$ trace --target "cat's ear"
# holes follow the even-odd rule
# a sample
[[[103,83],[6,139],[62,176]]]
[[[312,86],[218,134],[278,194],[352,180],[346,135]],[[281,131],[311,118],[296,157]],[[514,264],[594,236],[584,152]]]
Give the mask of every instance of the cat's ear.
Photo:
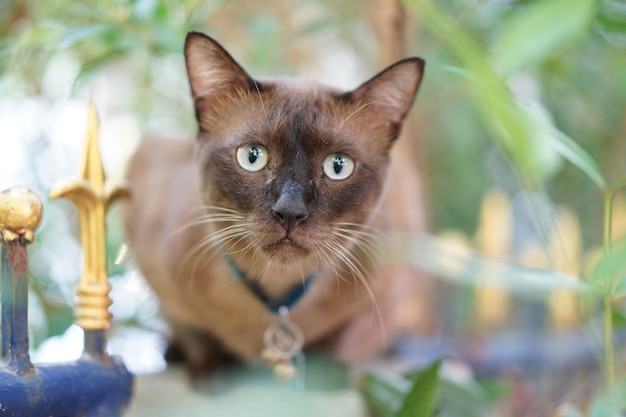
[[[407,58],[388,67],[353,91],[346,93],[343,97],[362,106],[366,106],[373,109],[391,129],[390,134],[393,140],[398,135],[401,124],[411,106],[421,82],[425,61],[420,58]]]
[[[198,32],[189,32],[186,38],[184,51],[188,75],[194,99],[232,89],[248,89],[254,85],[254,81],[220,44],[208,36]]]

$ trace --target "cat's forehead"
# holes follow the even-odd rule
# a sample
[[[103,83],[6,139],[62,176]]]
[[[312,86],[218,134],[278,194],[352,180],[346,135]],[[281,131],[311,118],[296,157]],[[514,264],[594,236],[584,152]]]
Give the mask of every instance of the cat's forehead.
[[[277,94],[297,95],[304,98],[309,97],[321,98],[325,96],[331,98],[342,93],[339,89],[335,88],[314,80],[292,77],[282,76],[284,77],[267,77],[259,78],[258,81],[269,90],[270,90]]]
[[[323,154],[331,150],[347,152],[351,149],[363,147],[385,151],[388,147],[388,141],[376,139],[382,137],[368,107],[345,98],[345,91],[314,81],[300,78],[282,77],[256,78],[251,88],[217,96],[211,102],[215,112],[200,113],[202,127],[211,136],[219,138],[218,142],[224,145],[236,147],[251,141],[270,147],[278,147],[283,150],[289,148],[297,152],[301,150]]]
[[[343,98],[346,91],[311,80],[287,77],[257,78],[258,90],[249,92],[247,96],[251,106],[244,105],[248,117],[241,125],[239,121],[232,137],[235,144],[248,141],[252,138],[268,146],[286,147],[297,151],[300,147],[308,152],[348,151],[364,146],[369,149],[387,149],[388,141],[376,140],[376,126],[367,115],[366,107]]]

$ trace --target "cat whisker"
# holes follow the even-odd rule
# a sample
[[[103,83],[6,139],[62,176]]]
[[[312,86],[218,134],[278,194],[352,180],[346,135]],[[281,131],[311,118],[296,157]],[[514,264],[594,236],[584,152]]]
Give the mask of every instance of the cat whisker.
[[[300,276],[303,287],[306,283],[306,278],[308,277],[305,277],[304,271],[301,264],[298,264],[298,267],[300,271]]]
[[[350,222],[340,222],[335,224],[335,225],[339,227],[348,228],[351,230],[359,231],[360,232],[365,232],[366,230],[373,235],[380,235],[380,231],[378,228],[371,226],[367,224],[363,224]]]
[[[271,258],[267,259],[263,266],[259,275],[259,283],[262,285],[267,278],[269,274],[271,268],[275,267],[275,263],[273,259],[270,257]],[[255,258],[259,256],[258,252],[255,252]],[[259,261],[255,260],[255,264]]]
[[[263,285],[269,273],[272,263],[271,261],[265,263],[262,268],[258,278],[260,285]]]
[[[343,264],[363,286],[372,302],[375,315],[380,324],[381,331],[383,336],[383,340],[386,340],[386,333],[381,310],[375,294],[363,271],[367,271],[367,270],[361,261],[349,250],[341,242],[336,234],[331,234],[326,241],[326,243],[331,250],[339,259]]]
[[[257,246],[256,245],[250,249],[254,250],[253,251],[252,256],[252,261],[255,266],[259,261],[260,263],[261,256],[260,251],[256,250]]]
[[[327,269],[335,275],[339,280],[349,283],[349,281],[344,277],[339,269],[339,264],[333,259],[333,255],[335,255],[334,248],[329,245],[327,240],[323,239],[323,245],[319,247],[318,255],[320,260],[325,267]]]
[[[193,256],[199,250],[203,248],[207,245],[209,245],[209,247],[213,247],[229,240],[229,238],[238,236],[243,232],[245,232],[245,226],[240,224],[234,224],[218,230],[204,237],[200,240],[192,247],[188,253],[189,256]]]
[[[230,256],[234,254],[242,254],[245,256],[249,251],[254,249],[255,245],[255,234],[249,230],[249,224],[242,225],[238,225],[240,230],[231,230],[227,233],[219,235],[215,234],[204,238],[202,244],[202,248],[194,248],[195,251],[203,251],[197,257],[194,263],[191,276],[194,276],[201,259],[204,265],[217,255],[224,256]],[[233,247],[245,240],[249,241],[243,248],[236,250],[230,250],[226,248],[227,244]],[[212,254],[208,257],[204,256],[208,253]],[[190,281],[190,290],[192,285]]]
[[[193,227],[214,223],[221,222],[225,223],[232,222],[230,223],[240,222],[246,219],[242,216],[233,214],[213,214],[209,213],[197,217],[193,219],[189,222],[171,232],[168,237],[171,237],[185,231]]]
[[[207,212],[220,212],[229,213],[241,216],[243,216],[239,211],[232,209],[224,207],[212,205],[199,205],[189,210],[193,212],[201,210]]]
[[[196,256],[190,275],[194,276],[199,266],[205,265],[216,255],[227,254],[223,251],[218,250],[218,248],[223,248],[227,242],[234,240],[238,242],[244,239],[250,235],[248,224],[235,224],[216,231],[204,237],[191,248],[183,260],[188,261],[191,257]],[[211,253],[209,257],[205,257],[207,253]],[[200,260],[204,263],[199,264]]]
[[[384,263],[384,258],[381,248],[380,241],[383,237],[379,234],[376,234],[355,230],[340,228],[334,228],[333,231],[339,236],[347,240],[354,245],[354,248],[360,250],[371,260],[370,264],[376,264],[380,265]]]
[[[381,253],[379,248],[384,245],[387,240],[386,236],[378,229],[368,225],[345,222],[343,223],[338,223],[332,228],[339,232],[352,235],[357,236],[362,243],[365,244],[380,255]]]
[[[209,261],[215,256],[219,254],[218,250],[213,250],[218,244],[216,243],[206,242],[202,245],[201,245],[194,249],[195,252],[200,252],[196,257],[194,261],[192,266],[190,275],[193,279],[196,275],[198,268],[202,268],[206,266]],[[210,253],[210,256],[205,256]]]
[[[336,281],[337,291],[338,295],[340,288],[340,281],[348,282],[338,271],[336,264],[333,262],[331,257],[326,252],[326,247],[322,245],[319,255],[319,259],[324,267],[338,278]]]
[[[243,235],[232,244],[232,246],[235,246],[245,239],[248,239],[248,243],[242,248],[238,250],[228,252],[229,255],[236,254],[241,254],[245,256],[251,250],[255,249],[256,244],[254,240],[255,234],[248,231],[245,235]]]
[[[178,232],[191,227],[218,222],[232,222],[233,224],[209,234],[201,239],[192,246],[185,254],[180,265],[186,264],[192,257],[196,256],[191,269],[191,276],[195,275],[200,261],[204,259],[204,265],[216,254],[214,252],[210,257],[205,258],[206,253],[210,252],[214,248],[218,246],[223,242],[227,241],[230,234],[237,236],[236,229],[240,227],[239,219],[235,217],[226,217],[209,213],[199,217],[182,227],[177,231],[173,232],[172,235]]]

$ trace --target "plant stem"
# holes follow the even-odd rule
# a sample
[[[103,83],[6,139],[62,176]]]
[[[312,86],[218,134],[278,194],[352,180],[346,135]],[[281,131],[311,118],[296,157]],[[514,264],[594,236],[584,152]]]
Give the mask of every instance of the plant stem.
[[[614,356],[613,335],[612,301],[611,296],[605,296],[603,299],[603,313],[604,331],[605,353],[606,382],[609,390],[612,390],[615,384]]]
[[[615,191],[612,190],[614,189],[604,190],[603,195],[604,210],[603,215],[603,249],[605,256],[611,251],[612,247],[612,204]]]
[[[613,288],[610,288],[604,296],[603,301],[604,342],[605,346],[605,367],[607,387],[610,391],[615,385],[615,367],[614,354],[613,331],[613,317],[612,313],[613,295]],[[603,217],[603,249],[605,256],[611,251],[612,241],[612,205],[614,194],[613,189],[608,189],[603,191],[603,200],[604,204]]]

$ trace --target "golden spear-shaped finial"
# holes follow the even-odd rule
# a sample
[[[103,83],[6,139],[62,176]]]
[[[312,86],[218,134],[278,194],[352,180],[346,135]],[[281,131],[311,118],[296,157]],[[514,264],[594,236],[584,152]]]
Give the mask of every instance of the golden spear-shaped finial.
[[[89,105],[87,131],[80,170],[80,178],[61,182],[54,186],[50,193],[50,198],[66,198],[74,202],[78,209],[80,229],[80,238],[84,256],[84,270],[77,288],[78,301],[75,311],[76,323],[86,331],[103,330],[110,327],[111,313],[107,310],[111,302],[108,296],[111,288],[107,281],[105,237],[105,216],[108,208],[112,202],[121,197],[129,196],[128,188],[124,185],[105,190],[105,176],[99,149],[98,138],[98,121],[96,111],[92,101]]]

